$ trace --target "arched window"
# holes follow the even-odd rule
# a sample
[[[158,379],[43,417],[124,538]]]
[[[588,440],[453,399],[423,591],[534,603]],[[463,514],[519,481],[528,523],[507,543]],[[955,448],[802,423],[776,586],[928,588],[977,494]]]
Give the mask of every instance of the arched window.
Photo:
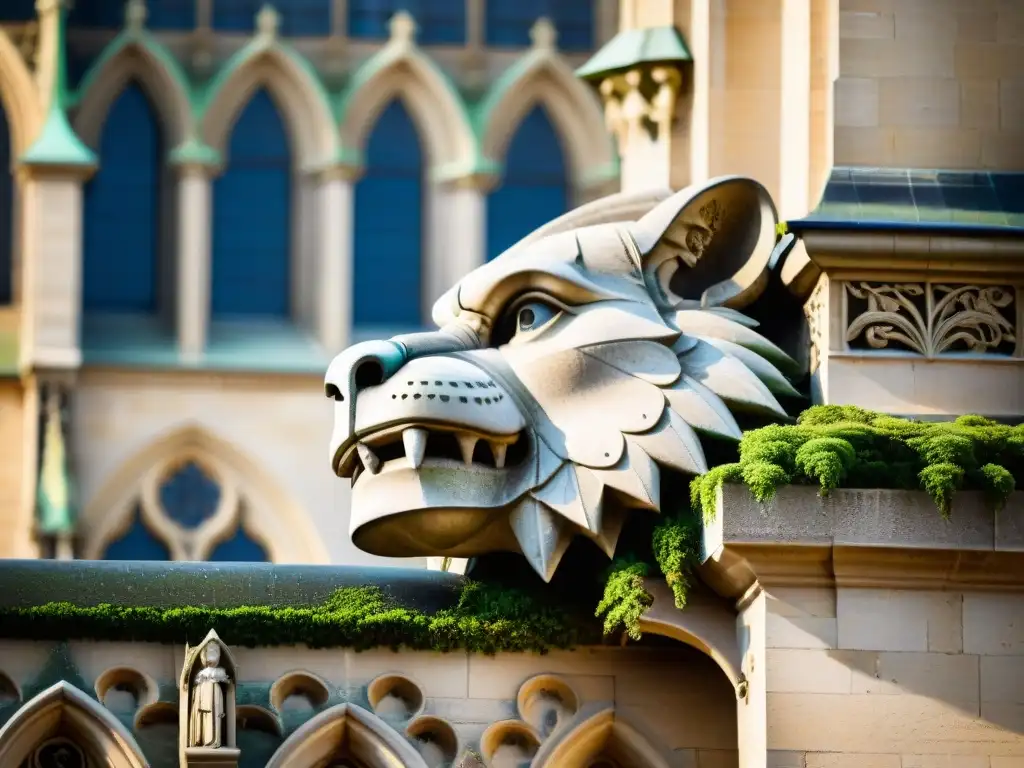
[[[286,36],[325,36],[331,34],[331,0],[279,0],[271,4],[280,16],[280,33]],[[213,0],[212,26],[215,30],[230,32],[253,32],[256,16],[266,3],[265,0]]]
[[[13,207],[14,184],[11,169],[12,151],[10,130],[4,106],[0,102],[0,306],[11,302],[13,295]]]
[[[196,460],[170,464],[162,475],[154,500],[141,490],[126,530],[106,546],[103,557],[110,560],[170,560],[175,558],[220,561],[266,562],[270,559],[264,545],[248,531],[244,497],[238,488],[230,487],[230,493],[225,493],[219,481]],[[195,537],[195,532],[211,520],[216,531],[215,535]]]
[[[410,115],[400,100],[395,100],[382,112],[368,139],[365,154],[365,174],[357,185],[355,197],[354,246],[354,325],[357,330],[384,329],[396,331],[419,329],[423,322],[422,277],[424,164],[420,136]]]
[[[593,0],[487,0],[485,15],[485,37],[487,45],[501,47],[524,47],[530,45],[530,30],[539,18],[546,17],[552,21],[558,31],[558,47],[564,51],[588,51],[593,47],[594,25]]]
[[[383,40],[389,37],[389,21],[396,12],[406,11],[415,19],[418,29],[417,41],[426,45],[434,44],[461,45],[466,42],[466,0],[348,0],[348,33],[350,37],[364,39]]]
[[[262,88],[252,98],[235,122],[227,151],[227,168],[214,184],[213,205],[211,316],[214,320],[232,317],[288,318],[290,310],[290,264],[292,209],[292,167],[288,133],[281,114],[269,93]]]
[[[140,87],[133,83],[124,90],[109,110],[100,139],[98,171],[85,187],[83,231],[83,312],[88,313],[154,313],[157,309],[160,238],[160,179],[162,164],[162,139],[158,119],[149,99]]]
[[[560,138],[544,107],[537,105],[521,122],[509,144],[504,163],[505,172],[501,183],[487,198],[487,255],[491,260],[535,229],[566,212],[569,207],[570,193],[566,159]]]

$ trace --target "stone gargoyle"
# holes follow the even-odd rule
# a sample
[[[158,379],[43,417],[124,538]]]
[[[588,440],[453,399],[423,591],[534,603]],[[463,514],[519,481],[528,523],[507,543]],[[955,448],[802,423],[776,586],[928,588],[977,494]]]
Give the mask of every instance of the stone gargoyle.
[[[796,394],[790,382],[802,372],[794,359],[752,329],[758,324],[739,312],[764,290],[770,271],[789,244],[776,236],[777,214],[768,192],[754,180],[730,176],[675,193],[621,194],[595,201],[548,224],[466,276],[434,305],[433,317],[440,330],[360,343],[343,351],[329,364],[325,393],[336,402],[331,451],[333,472],[352,481],[351,535],[356,547],[381,556],[473,557],[496,551],[521,552],[543,579],[550,580],[573,535],[587,535],[610,556],[630,509],[659,510],[659,472],[702,473],[707,469],[701,435],[738,440],[737,412],[786,417],[776,394]]]

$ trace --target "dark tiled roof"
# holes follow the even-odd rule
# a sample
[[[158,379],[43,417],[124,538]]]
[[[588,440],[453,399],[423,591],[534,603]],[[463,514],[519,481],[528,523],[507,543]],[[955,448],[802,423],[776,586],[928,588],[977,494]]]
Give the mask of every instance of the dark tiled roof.
[[[804,219],[788,222],[793,231],[844,227],[883,229],[949,230],[1024,233],[1024,173],[1007,173],[876,168],[838,168],[833,169],[819,205]]]

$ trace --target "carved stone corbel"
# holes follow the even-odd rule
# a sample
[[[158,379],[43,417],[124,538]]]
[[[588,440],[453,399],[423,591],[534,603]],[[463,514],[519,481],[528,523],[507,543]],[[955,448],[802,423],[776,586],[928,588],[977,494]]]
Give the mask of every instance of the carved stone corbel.
[[[240,753],[236,740],[236,667],[229,650],[212,629],[203,641],[194,648],[187,647],[179,685],[179,737],[180,765],[184,768],[237,768]]]
[[[675,67],[657,66],[652,68],[639,67],[609,76],[600,81],[598,88],[604,105],[606,126],[619,143],[620,151],[645,133],[654,141],[663,140],[669,133],[676,114],[676,107],[682,83],[682,73]]]

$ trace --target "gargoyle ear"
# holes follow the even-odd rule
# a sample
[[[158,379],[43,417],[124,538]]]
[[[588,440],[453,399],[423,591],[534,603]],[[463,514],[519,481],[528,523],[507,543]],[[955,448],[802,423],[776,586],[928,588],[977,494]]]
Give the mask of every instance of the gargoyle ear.
[[[665,200],[631,226],[630,230],[638,247],[647,280],[659,288],[670,307],[699,303],[703,306],[724,306],[740,309],[754,301],[765,288],[776,243],[777,211],[767,190],[753,179],[733,176],[713,179],[705,184],[688,187]]]

